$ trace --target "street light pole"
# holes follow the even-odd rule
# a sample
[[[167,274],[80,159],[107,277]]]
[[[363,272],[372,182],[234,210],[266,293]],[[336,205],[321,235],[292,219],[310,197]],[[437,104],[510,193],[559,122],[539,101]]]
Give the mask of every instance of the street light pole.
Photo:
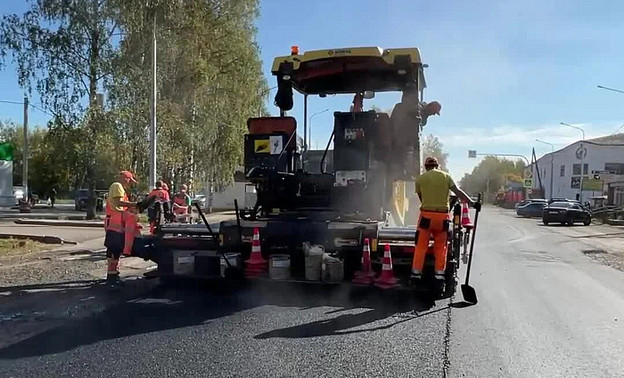
[[[537,139],[535,141],[545,144],[549,145],[551,148],[551,169],[550,176],[549,193],[549,197],[553,199],[553,187],[554,167],[554,145],[550,143]]]
[[[583,203],[583,188],[584,166],[584,158],[585,160],[584,146],[582,142],[581,143],[581,149],[580,147],[581,153],[581,166],[580,187],[579,202]],[[560,122],[560,124],[566,126],[574,128],[581,131],[582,133],[582,141],[586,140],[585,139],[585,133],[583,129],[577,126],[576,126],[562,122]]]
[[[150,189],[155,187],[156,177],[157,146],[156,119],[157,84],[157,62],[156,51],[157,53],[156,44],[156,12],[154,9],[153,18],[152,32],[151,61],[152,81],[151,85],[150,124],[150,133],[149,131],[150,138],[149,161],[149,180],[148,180]]]
[[[28,97],[24,97],[23,119],[23,135],[24,139],[23,156],[23,170],[22,185],[24,188],[24,194],[28,201],[28,169],[29,149],[28,126],[28,112],[29,102]]]
[[[623,93],[624,95],[624,91],[622,90],[606,87],[599,85],[596,86],[601,89],[602,89],[619,93]]]
[[[324,109],[324,110],[317,112],[311,115],[309,121],[309,127],[308,138],[308,142],[306,142],[304,143],[305,145],[305,149],[307,152],[308,147],[308,143],[311,143],[312,125],[312,121],[314,116],[327,112],[330,109]]]

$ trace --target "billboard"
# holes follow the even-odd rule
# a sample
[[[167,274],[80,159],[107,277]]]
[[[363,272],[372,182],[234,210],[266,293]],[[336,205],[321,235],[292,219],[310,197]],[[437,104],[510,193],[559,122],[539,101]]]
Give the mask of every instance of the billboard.
[[[583,188],[581,188],[585,191],[598,191],[602,192],[603,190],[603,181],[599,179],[594,179],[584,178],[583,183]]]

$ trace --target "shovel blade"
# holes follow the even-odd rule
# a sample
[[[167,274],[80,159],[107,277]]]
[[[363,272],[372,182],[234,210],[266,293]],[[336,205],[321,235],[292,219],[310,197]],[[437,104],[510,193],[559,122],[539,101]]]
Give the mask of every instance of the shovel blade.
[[[462,284],[461,287],[462,294],[465,302],[475,305],[478,302],[476,293],[475,289],[471,286],[466,284]]]

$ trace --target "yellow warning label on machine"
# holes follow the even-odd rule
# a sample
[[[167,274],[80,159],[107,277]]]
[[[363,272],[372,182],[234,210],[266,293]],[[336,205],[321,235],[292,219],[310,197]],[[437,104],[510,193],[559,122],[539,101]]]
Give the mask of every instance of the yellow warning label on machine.
[[[254,143],[254,152],[257,153],[270,153],[270,140],[268,139],[263,139],[259,140],[255,140]]]

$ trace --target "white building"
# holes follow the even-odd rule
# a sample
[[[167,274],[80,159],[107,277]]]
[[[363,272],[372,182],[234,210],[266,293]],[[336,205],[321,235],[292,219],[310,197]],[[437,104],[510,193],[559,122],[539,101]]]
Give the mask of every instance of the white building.
[[[624,134],[616,134],[608,136],[576,142],[561,149],[542,156],[532,167],[534,190],[540,188],[540,181],[545,194],[545,198],[561,198],[578,199],[581,193],[580,186],[582,169],[583,190],[582,197],[583,202],[594,196],[608,195],[610,190],[608,182],[622,180],[624,173]],[[551,190],[551,177],[552,179],[552,193]]]

